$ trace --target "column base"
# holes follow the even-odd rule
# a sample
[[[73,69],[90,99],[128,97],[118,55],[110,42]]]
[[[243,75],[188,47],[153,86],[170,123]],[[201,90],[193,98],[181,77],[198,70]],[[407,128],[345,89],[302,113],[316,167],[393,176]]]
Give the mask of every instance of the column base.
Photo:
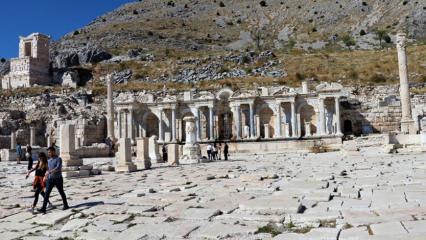
[[[83,161],[78,157],[76,155],[70,154],[61,154],[60,157],[61,157],[63,166],[68,167],[77,166],[81,166],[83,165]]]
[[[182,164],[193,164],[198,163],[200,162],[202,157],[201,154],[201,150],[199,145],[197,144],[193,144],[195,145],[184,145],[182,152],[182,156],[179,160],[179,163]]]
[[[146,170],[151,168],[152,164],[150,160],[151,159],[147,159],[143,160],[137,160],[136,159],[135,164],[138,170]]]
[[[116,166],[115,168],[115,172],[119,172],[117,173],[124,172],[132,172],[137,171],[137,166],[135,164],[131,163],[127,163],[123,165],[121,164]]]
[[[415,124],[414,120],[401,120],[401,132],[405,134],[416,134],[417,130],[416,132]]]

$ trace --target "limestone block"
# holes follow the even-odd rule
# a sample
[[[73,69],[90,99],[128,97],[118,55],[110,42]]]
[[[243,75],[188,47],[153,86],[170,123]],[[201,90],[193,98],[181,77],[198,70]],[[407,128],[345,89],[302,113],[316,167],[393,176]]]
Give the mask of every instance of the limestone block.
[[[131,144],[130,139],[126,138],[122,138],[118,141],[119,147],[118,156],[116,165],[115,170],[117,172],[129,172],[136,171],[137,169],[136,164],[135,166],[132,162],[131,151]]]
[[[264,124],[264,136],[266,139],[270,138],[270,129],[269,124]]]
[[[166,142],[170,142],[171,140],[171,133],[169,132],[165,132],[165,137],[164,141]]]
[[[245,125],[243,129],[244,131],[244,138],[250,138],[250,130],[249,126]]]
[[[82,160],[78,158],[75,154],[75,129],[74,125],[70,124],[63,124],[60,128],[60,157],[62,158],[64,167],[65,166],[81,166],[82,164]]]
[[[137,148],[136,157],[135,163],[138,169],[138,170],[145,169],[150,169],[151,167],[151,161],[149,155],[149,138],[140,138],[136,140],[137,144]]]
[[[162,162],[162,158],[160,157],[159,148],[157,141],[158,141],[158,137],[157,136],[153,136],[149,138],[149,156],[151,160],[151,161]]]
[[[18,156],[19,155],[17,155],[15,150],[5,149],[1,149],[0,151],[0,155],[1,161],[16,161]]]
[[[424,132],[423,130],[421,133],[421,142],[422,146],[426,146],[426,128]]]
[[[177,144],[169,144],[168,147],[168,163],[171,165],[178,165],[179,163],[179,157],[180,159],[179,152],[179,145]]]

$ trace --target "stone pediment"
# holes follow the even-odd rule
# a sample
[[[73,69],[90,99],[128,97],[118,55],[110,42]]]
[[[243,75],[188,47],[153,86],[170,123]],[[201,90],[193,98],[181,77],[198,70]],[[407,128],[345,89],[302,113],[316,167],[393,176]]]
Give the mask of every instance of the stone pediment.
[[[154,97],[153,95],[148,93],[143,93],[145,94],[141,94],[137,96],[136,97],[136,101],[140,103],[153,103],[154,101]]]
[[[114,99],[114,103],[131,103],[135,101],[135,96],[131,93],[121,93]]]
[[[197,100],[211,100],[215,98],[215,95],[213,93],[205,91],[201,92],[200,92],[193,95],[193,98]]]
[[[273,92],[272,95],[274,96],[287,95],[291,93],[294,93],[294,89],[287,87],[284,86],[279,89]]]
[[[316,87],[316,91],[319,92],[338,92],[342,90],[343,88],[344,87],[340,84],[336,83],[321,83]]]
[[[236,91],[232,94],[231,98],[239,98],[237,99],[246,98],[251,98],[255,97],[259,95],[257,91],[255,90],[238,90]]]
[[[176,96],[166,95],[167,96],[157,98],[156,102],[159,103],[173,103],[177,101],[177,97]]]

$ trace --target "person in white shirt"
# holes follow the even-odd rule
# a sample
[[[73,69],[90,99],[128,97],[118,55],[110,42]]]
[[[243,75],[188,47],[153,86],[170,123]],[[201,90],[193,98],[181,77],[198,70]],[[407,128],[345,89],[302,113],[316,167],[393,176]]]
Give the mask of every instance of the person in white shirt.
[[[212,148],[211,144],[208,144],[207,148],[207,152],[208,158],[211,162],[212,159]]]

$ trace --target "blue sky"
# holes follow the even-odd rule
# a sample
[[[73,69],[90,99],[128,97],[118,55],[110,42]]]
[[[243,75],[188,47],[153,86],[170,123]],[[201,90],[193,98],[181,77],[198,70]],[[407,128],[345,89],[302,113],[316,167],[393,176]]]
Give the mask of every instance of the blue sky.
[[[134,0],[0,0],[0,15],[1,19],[0,26],[0,57],[9,58],[18,56],[18,43],[20,35],[24,36],[34,32],[40,32],[49,35],[55,40],[67,33],[84,26],[97,17],[126,3],[136,1]]]

